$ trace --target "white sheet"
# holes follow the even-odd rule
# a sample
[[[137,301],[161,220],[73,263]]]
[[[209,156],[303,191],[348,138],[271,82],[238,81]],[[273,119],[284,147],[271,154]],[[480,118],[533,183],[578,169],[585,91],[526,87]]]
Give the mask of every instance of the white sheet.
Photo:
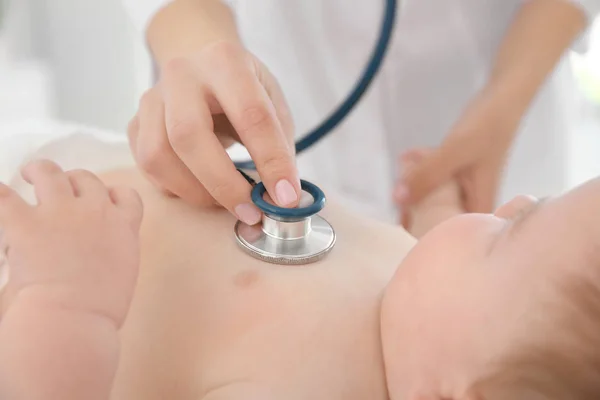
[[[19,172],[20,168],[29,161],[42,158],[54,161],[66,170],[83,168],[96,173],[123,166],[135,165],[129,149],[125,135],[74,124],[64,123],[53,121],[36,121],[0,127],[0,180],[17,190],[28,202],[33,202],[33,191],[21,178]]]

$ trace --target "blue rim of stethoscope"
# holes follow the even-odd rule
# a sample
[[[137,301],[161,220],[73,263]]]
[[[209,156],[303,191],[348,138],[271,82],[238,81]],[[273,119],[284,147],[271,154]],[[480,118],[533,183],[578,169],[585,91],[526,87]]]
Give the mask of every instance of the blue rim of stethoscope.
[[[313,203],[308,206],[300,208],[284,208],[273,205],[264,200],[264,196],[266,192],[266,188],[262,182],[255,185],[252,191],[251,196],[253,202],[260,210],[266,214],[277,217],[287,219],[301,219],[310,217],[318,213],[324,208],[326,201],[325,194],[319,187],[312,183],[301,179],[301,189],[309,194],[313,197]]]
[[[324,121],[295,144],[297,155],[309,148],[335,129],[350,113],[362,98],[380,70],[391,40],[395,24],[397,11],[397,0],[384,0],[386,5],[379,37],[373,52],[363,74],[344,102]],[[252,192],[252,200],[258,208],[275,216],[286,218],[302,218],[313,215],[304,210],[311,207],[289,209],[270,205],[263,200],[263,196],[266,190],[262,183],[257,183]],[[234,162],[237,170],[245,169],[256,170],[254,162],[250,161]],[[326,198],[323,193],[317,186],[305,181],[301,181],[317,189],[317,196],[309,192],[315,199],[315,204],[322,194],[323,202],[322,209]],[[262,191],[259,196],[254,195]],[[319,208],[315,205],[314,209]]]

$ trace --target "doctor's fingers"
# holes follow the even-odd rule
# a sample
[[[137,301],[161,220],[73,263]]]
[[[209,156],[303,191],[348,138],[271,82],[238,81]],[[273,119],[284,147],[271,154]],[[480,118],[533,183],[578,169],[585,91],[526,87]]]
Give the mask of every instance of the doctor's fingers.
[[[234,62],[223,63],[222,68],[204,71],[206,84],[231,122],[242,142],[249,151],[267,191],[279,206],[295,206],[299,202],[300,183],[295,163],[295,150],[293,144],[293,132],[291,126],[289,113],[281,92],[272,76],[258,62],[248,63],[247,56]],[[267,90],[260,79],[270,82]],[[280,115],[285,117],[282,122]]]
[[[261,66],[258,72],[258,77],[265,89],[273,104],[282,129],[290,147],[294,155],[296,154],[295,143],[295,137],[294,122],[286,99],[282,89],[277,80],[267,67],[261,63]]]
[[[282,90],[278,83],[272,74],[264,66],[258,72],[258,79],[264,87],[275,108],[276,115],[280,122],[287,141],[291,149],[295,153],[295,136],[293,119]],[[224,114],[213,114],[214,130],[219,137],[225,148],[227,148],[236,142],[241,143],[242,141],[232,125],[228,117]]]
[[[261,213],[252,203],[250,196],[251,186],[236,168],[219,139],[215,134],[213,121],[208,102],[208,95],[199,91],[198,85],[193,84],[194,71],[181,69],[173,73],[165,73],[161,88],[165,103],[165,120],[168,139],[175,153],[215,200],[244,222],[253,225],[261,221]],[[234,97],[237,92],[233,91]]]
[[[181,198],[186,202],[197,205],[210,205],[215,203],[213,199],[194,175],[177,155],[170,144],[165,124],[165,107],[161,96],[157,89],[151,89],[142,96],[137,116],[133,119],[128,128],[129,141],[136,161],[152,183],[160,189]]]
[[[273,76],[266,68],[261,74],[263,77],[259,76],[259,79],[263,85],[275,108],[276,113],[287,141],[293,153],[295,154],[295,136],[293,119],[282,90]],[[215,133],[219,138],[224,147],[227,148],[235,143],[241,143],[242,141],[228,118],[225,114],[212,114]]]
[[[403,173],[402,178],[403,183],[401,191],[402,195],[397,199],[404,205],[418,203],[435,189],[454,178],[461,170],[470,164],[473,159],[472,155],[465,151],[460,146],[460,142],[456,141],[448,141],[439,148],[433,150],[418,163]]]

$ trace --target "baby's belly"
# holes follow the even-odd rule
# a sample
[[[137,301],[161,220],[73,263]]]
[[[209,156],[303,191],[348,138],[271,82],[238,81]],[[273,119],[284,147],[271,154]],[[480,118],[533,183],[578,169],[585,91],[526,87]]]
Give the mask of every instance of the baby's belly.
[[[384,288],[404,254],[402,241],[388,247],[389,236],[378,238],[377,229],[332,214],[330,220],[337,229],[338,239],[335,249],[324,261],[306,266],[277,266],[254,260],[238,249],[233,236],[234,219],[224,211],[193,209],[176,200],[161,196],[141,181],[137,174],[123,173],[106,177],[107,182],[134,184],[144,199],[145,213],[142,235],[142,264],[135,297],[122,333],[122,355],[114,392],[113,400],[202,399],[206,394],[224,387],[251,384],[266,388],[278,399],[294,400],[317,399],[335,400],[362,399],[387,399],[379,332],[379,304]]]

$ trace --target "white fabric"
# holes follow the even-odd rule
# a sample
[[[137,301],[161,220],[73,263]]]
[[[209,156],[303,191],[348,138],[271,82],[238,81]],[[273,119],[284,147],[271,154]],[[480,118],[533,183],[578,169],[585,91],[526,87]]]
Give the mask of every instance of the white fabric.
[[[563,0],[578,5],[586,14],[588,21],[588,27],[591,28],[595,19],[600,13],[600,0]],[[573,48],[576,52],[580,53],[584,53],[588,51],[590,47],[591,34],[591,29],[587,29],[574,44]]]
[[[496,51],[510,23],[524,0],[402,0],[400,16],[391,49],[377,81],[359,107],[335,133],[297,160],[302,177],[310,180],[316,178],[356,209],[376,218],[392,220],[395,213],[391,195],[396,175],[396,157],[401,151],[415,147],[438,145],[458,118],[467,103],[484,84],[491,69]],[[311,0],[229,0],[236,13],[240,32],[248,48],[265,62],[280,81],[292,109],[298,134],[302,135],[320,121],[345,97],[359,75],[372,48],[381,22],[383,1]],[[571,134],[577,110],[574,84],[569,66],[562,61],[541,92],[525,119],[511,158],[501,196],[501,201],[523,192],[543,196],[564,191],[567,183],[567,137]],[[579,4],[588,12],[591,20],[600,6],[600,0],[578,0]],[[152,2],[137,0],[140,10]]]
[[[578,5],[585,11],[585,12],[590,22],[600,13],[600,3],[596,0],[564,0]]]
[[[44,63],[35,62],[15,62],[9,58],[3,58],[3,53],[7,53],[9,49],[3,49],[4,41],[0,32],[0,121],[16,121],[28,118],[40,118],[52,116],[55,111],[53,107],[54,92],[51,72]]]
[[[124,7],[131,17],[132,20],[137,29],[141,32],[145,32],[146,29],[151,20],[158,11],[173,1],[174,0],[122,0]]]
[[[78,169],[84,169],[97,173],[119,167],[131,166],[135,164],[129,150],[127,140],[124,135],[74,124],[41,120],[0,126],[0,182],[7,184],[18,191],[29,203],[34,203],[33,189],[25,183],[20,175],[20,168],[30,161],[40,159],[49,159],[56,162],[65,170]]]

